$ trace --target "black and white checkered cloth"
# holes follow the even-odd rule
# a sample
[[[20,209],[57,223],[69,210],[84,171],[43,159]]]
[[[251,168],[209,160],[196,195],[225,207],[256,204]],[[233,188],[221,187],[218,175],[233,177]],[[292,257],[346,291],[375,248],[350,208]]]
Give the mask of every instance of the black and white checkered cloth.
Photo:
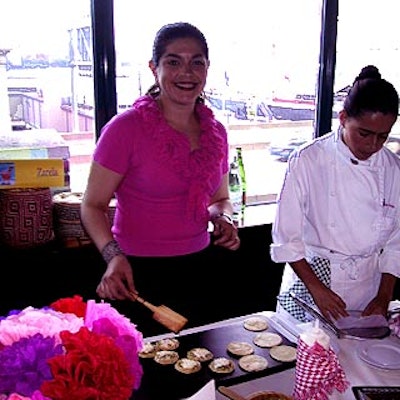
[[[310,293],[302,281],[297,276],[294,284],[290,287],[288,291],[280,293],[277,298],[281,306],[290,314],[300,321],[305,322],[312,321],[314,318],[305,311],[298,305],[295,302],[289,293],[294,292],[299,297],[311,305],[317,308],[315,303]],[[330,261],[319,257],[313,257],[311,261],[309,262],[311,267],[320,281],[330,288],[331,278]]]

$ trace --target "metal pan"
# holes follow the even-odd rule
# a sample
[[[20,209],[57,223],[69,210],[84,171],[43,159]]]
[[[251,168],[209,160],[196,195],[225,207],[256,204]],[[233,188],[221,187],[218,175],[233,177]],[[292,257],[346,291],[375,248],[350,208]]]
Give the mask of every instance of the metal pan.
[[[366,328],[354,328],[340,329],[330,320],[325,317],[317,310],[293,292],[290,292],[290,294],[293,299],[298,305],[315,318],[319,320],[324,326],[335,334],[339,338],[362,339],[372,339],[374,338],[379,339],[384,338],[390,335],[391,331],[389,326],[385,326]]]

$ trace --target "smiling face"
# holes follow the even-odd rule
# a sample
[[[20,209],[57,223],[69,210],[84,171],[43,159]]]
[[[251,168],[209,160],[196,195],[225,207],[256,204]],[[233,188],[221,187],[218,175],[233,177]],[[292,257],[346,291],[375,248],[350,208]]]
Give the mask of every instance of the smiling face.
[[[176,103],[183,105],[194,105],[197,98],[202,92],[206,83],[207,74],[209,62],[203,52],[200,44],[196,39],[190,38],[181,38],[173,41],[168,44],[164,53],[160,59],[157,67],[152,60],[148,63],[160,88],[160,98],[164,101]]]
[[[397,116],[389,114],[384,114],[380,112],[365,112],[359,117],[348,117],[346,112],[342,111],[340,114],[340,122],[343,127],[343,140],[357,159],[362,160],[366,160],[382,148],[386,141],[396,120]]]

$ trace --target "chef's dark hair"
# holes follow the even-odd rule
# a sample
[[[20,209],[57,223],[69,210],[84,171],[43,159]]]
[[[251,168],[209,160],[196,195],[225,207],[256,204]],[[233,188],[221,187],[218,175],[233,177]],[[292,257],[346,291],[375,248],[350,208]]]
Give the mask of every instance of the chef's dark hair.
[[[162,26],[156,34],[153,45],[152,54],[152,60],[156,68],[159,64],[160,59],[166,51],[167,46],[172,42],[178,39],[189,38],[197,40],[201,47],[204,56],[208,61],[209,57],[209,51],[206,39],[202,32],[198,28],[191,24],[186,22],[177,22]],[[157,83],[153,84],[146,93],[156,97],[159,92],[159,87]],[[199,97],[197,101],[200,102],[204,102],[204,98]]]
[[[368,112],[380,112],[384,114],[388,114],[397,116],[399,111],[399,97],[397,92],[393,85],[382,77],[377,67],[373,65],[366,65],[355,79],[353,84],[344,102],[344,109],[349,117],[358,117]]]

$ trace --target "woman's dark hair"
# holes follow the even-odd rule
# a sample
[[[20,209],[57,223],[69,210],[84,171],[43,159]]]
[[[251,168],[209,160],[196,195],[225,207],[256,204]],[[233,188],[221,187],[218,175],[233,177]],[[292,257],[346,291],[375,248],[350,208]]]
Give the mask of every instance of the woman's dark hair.
[[[207,42],[202,32],[198,28],[193,25],[189,23],[183,22],[178,22],[176,23],[168,24],[163,26],[157,33],[154,40],[152,54],[152,60],[157,67],[158,67],[160,59],[165,52],[166,48],[169,44],[177,39],[187,38],[191,38],[197,40],[200,44],[203,53],[208,61],[209,53]]]
[[[172,42],[178,39],[187,38],[196,39],[199,43],[203,53],[207,60],[209,59],[209,51],[206,39],[202,32],[198,28],[191,24],[186,22],[177,22],[162,26],[156,34],[153,45],[152,54],[152,60],[156,68],[159,64],[160,59],[166,51],[167,46]],[[146,93],[155,96],[159,93],[159,88],[157,84],[153,84]],[[204,102],[204,100],[201,96],[197,101]]]
[[[344,102],[344,109],[349,117],[358,117],[367,112],[380,112],[384,114],[388,114],[397,116],[399,111],[399,97],[397,91],[391,83],[381,77],[381,75],[377,67],[373,65],[369,65],[364,67],[355,79],[351,88]]]

